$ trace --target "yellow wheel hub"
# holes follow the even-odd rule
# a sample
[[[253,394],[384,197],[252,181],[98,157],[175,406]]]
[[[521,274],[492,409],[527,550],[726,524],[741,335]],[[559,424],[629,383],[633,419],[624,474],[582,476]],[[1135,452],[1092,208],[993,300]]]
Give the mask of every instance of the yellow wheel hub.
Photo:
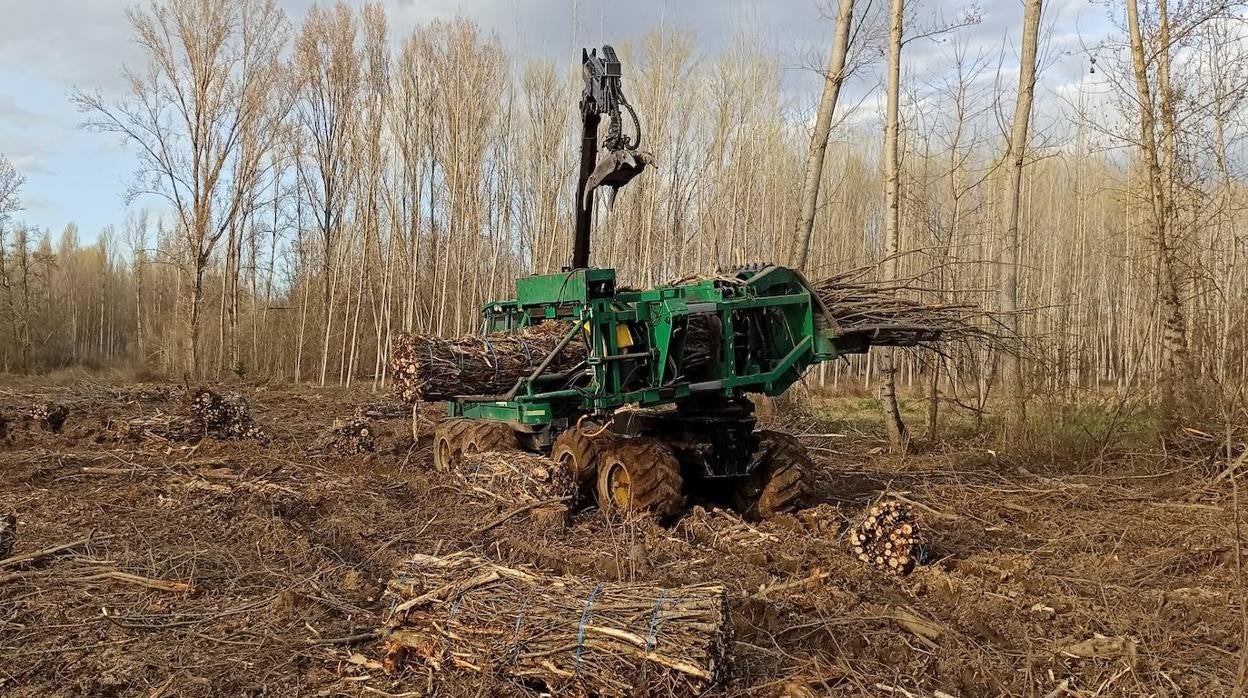
[[[608,474],[610,495],[613,505],[621,509],[625,509],[629,506],[631,498],[631,479],[626,469],[623,465],[616,463],[611,466],[611,470]]]

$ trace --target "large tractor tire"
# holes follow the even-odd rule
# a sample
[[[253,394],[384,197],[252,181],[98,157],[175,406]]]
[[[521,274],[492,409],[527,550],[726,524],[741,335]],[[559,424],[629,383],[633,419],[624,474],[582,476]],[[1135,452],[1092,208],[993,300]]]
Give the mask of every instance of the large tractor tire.
[[[519,450],[519,445],[515,433],[508,425],[498,422],[458,418],[453,418],[440,424],[435,431],[434,440],[434,465],[436,470],[447,471],[457,468],[464,456],[491,451],[504,451]]]
[[[735,495],[737,509],[746,517],[766,519],[782,514],[791,513],[803,507],[809,495],[808,475],[813,471],[813,464],[806,448],[793,436],[779,432],[762,430],[758,432],[763,458],[756,471],[739,486]]]
[[[598,470],[603,457],[614,445],[615,439],[613,434],[605,430],[572,428],[565,431],[556,438],[552,448],[551,459],[568,470],[583,490],[593,487],[597,479]]]
[[[683,509],[682,482],[679,463],[670,448],[661,441],[645,438],[617,439],[611,448],[603,455],[598,469],[597,492],[600,510],[614,512],[647,512],[659,519],[671,518]]]

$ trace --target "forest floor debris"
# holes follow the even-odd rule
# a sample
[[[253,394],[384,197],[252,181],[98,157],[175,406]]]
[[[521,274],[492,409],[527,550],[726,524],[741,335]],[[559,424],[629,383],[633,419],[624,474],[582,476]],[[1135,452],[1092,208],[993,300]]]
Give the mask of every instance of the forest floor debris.
[[[865,696],[1230,695],[1242,647],[1230,484],[1217,463],[1194,463],[1133,448],[1092,460],[1060,455],[1013,454],[981,439],[952,440],[903,460],[872,452],[880,443],[845,423],[805,422],[810,434],[843,434],[816,455],[816,507],[758,524],[698,502],[666,528],[646,518],[609,520],[591,507],[572,511],[565,526],[537,526],[516,508],[542,495],[508,501],[467,491],[460,475],[434,471],[427,435],[412,441],[409,411],[376,421],[376,451],[361,455],[305,455],[328,421],[377,399],[366,392],[240,387],[254,415],[271,432],[268,440],[116,441],[108,437],[118,421],[184,411],[185,397],[174,388],[13,383],[0,393],[0,413],[17,415],[36,401],[61,402],[73,410],[60,434],[15,421],[0,446],[0,516],[13,510],[20,535],[0,568],[0,694],[20,696],[117,695],[358,695],[404,694],[537,696],[536,688],[502,671],[484,674],[462,666],[433,671],[420,662],[390,675],[381,669],[390,599],[384,594],[395,570],[419,555],[446,557],[461,553],[508,568],[539,570],[546,576],[661,589],[721,585],[729,598],[732,672],[714,696],[838,695]],[[883,574],[855,557],[846,532],[880,498],[901,501],[923,519],[928,560],[904,578]]]

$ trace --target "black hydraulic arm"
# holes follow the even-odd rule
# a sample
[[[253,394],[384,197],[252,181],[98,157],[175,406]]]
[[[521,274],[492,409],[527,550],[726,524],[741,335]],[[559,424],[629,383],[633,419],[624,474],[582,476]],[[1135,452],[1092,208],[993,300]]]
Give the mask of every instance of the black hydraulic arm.
[[[623,95],[621,81],[622,74],[620,61],[611,45],[604,45],[600,54],[597,49],[582,51],[582,61],[584,86],[580,104],[582,119],[582,135],[580,151],[580,163],[577,181],[572,262],[572,269],[589,267],[590,236],[593,206],[592,192],[597,186],[621,187],[642,171],[651,160],[650,155],[636,152],[641,140],[640,126],[635,113]],[[598,132],[601,119],[605,115],[610,118],[609,132],[603,141],[604,159],[598,162]],[[621,106],[628,111],[635,128],[636,138],[631,140],[623,133],[620,115]]]

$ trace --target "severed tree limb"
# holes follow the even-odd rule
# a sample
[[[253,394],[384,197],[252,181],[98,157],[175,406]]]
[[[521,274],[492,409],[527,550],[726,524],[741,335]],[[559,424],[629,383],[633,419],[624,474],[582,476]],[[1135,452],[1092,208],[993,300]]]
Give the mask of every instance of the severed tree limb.
[[[68,581],[76,582],[115,581],[132,584],[156,590],[177,593],[193,593],[195,589],[194,585],[189,582],[150,578],[119,571],[114,570],[78,577],[68,578]]]
[[[25,554],[11,557],[4,560],[0,560],[0,569],[6,568],[37,561],[64,551],[74,549],[90,543],[93,539],[91,535],[78,540]]]

